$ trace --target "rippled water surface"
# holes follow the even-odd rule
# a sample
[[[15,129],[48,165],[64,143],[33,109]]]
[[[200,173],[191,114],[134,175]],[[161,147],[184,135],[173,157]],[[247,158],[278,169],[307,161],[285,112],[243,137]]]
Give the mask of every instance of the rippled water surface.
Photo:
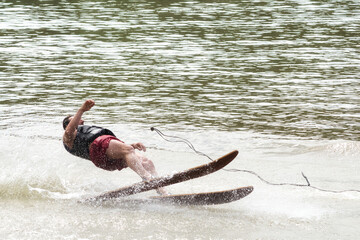
[[[360,8],[358,1],[300,1],[226,1],[222,2],[198,1],[17,1],[3,1],[0,5],[0,84],[1,127],[6,128],[19,123],[37,121],[40,114],[43,121],[54,122],[54,117],[61,116],[73,111],[86,98],[94,98],[102,108],[96,112],[98,119],[110,122],[123,121],[142,124],[175,125],[180,128],[192,125],[199,128],[213,128],[229,131],[240,130],[314,138],[358,140],[359,122],[360,83],[359,78],[360,63],[359,50],[360,36],[359,32]]]
[[[360,122],[360,1],[260,0],[248,1],[106,0],[52,0],[1,0],[0,6],[0,166],[0,239],[302,239],[356,239],[359,235],[360,146],[359,142]],[[206,177],[171,186],[167,189],[174,194],[222,190],[251,185],[256,189],[248,197],[236,202],[219,206],[179,207],[175,206],[126,204],[120,201],[113,204],[85,205],[79,200],[140,181],[139,177],[128,169],[118,172],[101,171],[89,162],[70,155],[64,150],[61,141],[62,131],[61,120],[68,114],[74,113],[87,98],[96,100],[96,106],[83,116],[87,123],[108,127],[126,142],[142,141],[148,147],[147,156],[152,158],[161,176],[205,163],[209,160],[195,154],[184,144],[167,143],[148,128],[154,126],[168,133],[187,138],[200,150],[215,158],[237,148],[240,155],[230,164],[230,168],[251,170],[272,183],[298,183],[305,187],[268,185],[252,174],[219,171]],[[337,194],[306,187],[302,171],[313,186],[330,190],[359,190]],[[143,199],[156,193],[150,191],[133,197]]]

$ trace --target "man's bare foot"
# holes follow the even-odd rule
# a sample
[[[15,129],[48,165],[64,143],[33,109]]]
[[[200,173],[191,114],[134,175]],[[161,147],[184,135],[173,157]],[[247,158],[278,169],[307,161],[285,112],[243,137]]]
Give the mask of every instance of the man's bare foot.
[[[167,196],[170,194],[163,188],[159,188],[155,190],[157,191],[157,193],[162,196]]]

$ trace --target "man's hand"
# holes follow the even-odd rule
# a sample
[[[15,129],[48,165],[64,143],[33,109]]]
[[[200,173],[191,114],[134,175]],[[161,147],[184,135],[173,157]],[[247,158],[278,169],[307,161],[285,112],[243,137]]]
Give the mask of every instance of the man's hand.
[[[142,151],[146,152],[144,151],[146,151],[146,147],[141,143],[134,143],[130,145],[135,149]]]
[[[95,104],[96,103],[92,100],[86,100],[83,104],[81,108],[79,109],[82,110],[84,112],[89,111]]]

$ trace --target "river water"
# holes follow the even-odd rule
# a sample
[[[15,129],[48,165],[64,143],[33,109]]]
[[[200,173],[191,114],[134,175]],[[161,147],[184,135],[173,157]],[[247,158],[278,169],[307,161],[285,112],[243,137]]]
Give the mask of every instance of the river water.
[[[160,174],[164,175],[205,163],[209,160],[196,154],[183,143],[168,143],[149,128],[156,127],[168,134],[188,139],[199,150],[215,159],[236,148],[241,152],[228,168],[254,171],[266,180],[275,183],[307,184],[301,173],[305,174],[312,186],[330,190],[360,190],[360,106],[360,5],[359,1],[310,1],[306,0],[276,1],[153,1],[86,1],[10,1],[2,0],[0,4],[0,178],[0,238],[5,239],[354,239],[359,235],[360,191],[333,193],[306,187],[269,185],[250,173],[220,171],[205,177],[167,187],[172,194],[222,190],[251,185],[255,188],[254,192],[240,201],[220,206],[183,207],[157,204],[137,204],[127,201],[98,204],[83,204],[82,199],[141,180],[128,169],[118,172],[109,172],[96,168],[90,162],[71,156],[62,147],[62,119],[68,114],[75,113],[85,99],[95,99],[96,106],[83,116],[86,123],[107,127],[114,131],[119,138],[127,142],[142,141],[148,148],[146,155],[153,160]],[[157,193],[148,192],[132,197],[143,199]]]

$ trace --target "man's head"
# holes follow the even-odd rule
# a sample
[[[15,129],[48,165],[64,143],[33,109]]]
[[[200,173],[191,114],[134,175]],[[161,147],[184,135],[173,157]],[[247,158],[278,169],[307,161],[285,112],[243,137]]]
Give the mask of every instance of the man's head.
[[[74,117],[71,115],[69,115],[63,119],[63,125],[64,131],[72,119]],[[85,122],[81,119],[79,122],[79,125],[83,125],[84,123]]]
[[[72,117],[72,116],[73,115],[69,115],[63,119],[63,125],[64,131],[70,122]]]

